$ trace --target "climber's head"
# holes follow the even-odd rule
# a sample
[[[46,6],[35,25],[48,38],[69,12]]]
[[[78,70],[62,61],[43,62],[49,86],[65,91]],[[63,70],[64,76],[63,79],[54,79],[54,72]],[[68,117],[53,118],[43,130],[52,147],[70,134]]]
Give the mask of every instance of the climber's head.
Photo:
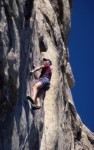
[[[49,64],[50,65],[52,65],[52,61],[49,59],[43,58],[43,62],[45,62]]]

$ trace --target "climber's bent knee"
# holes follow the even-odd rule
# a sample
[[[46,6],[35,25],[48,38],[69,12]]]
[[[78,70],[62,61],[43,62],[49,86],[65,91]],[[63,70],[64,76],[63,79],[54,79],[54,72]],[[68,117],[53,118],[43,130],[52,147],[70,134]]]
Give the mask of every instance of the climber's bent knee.
[[[34,88],[39,89],[43,87],[43,83],[39,81],[33,86],[33,89],[36,89]]]

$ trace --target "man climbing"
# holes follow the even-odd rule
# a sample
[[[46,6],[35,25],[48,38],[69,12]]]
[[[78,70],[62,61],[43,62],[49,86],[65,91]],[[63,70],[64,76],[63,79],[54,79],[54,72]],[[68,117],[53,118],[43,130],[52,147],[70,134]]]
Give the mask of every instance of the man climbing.
[[[32,105],[34,110],[35,109],[40,109],[41,107],[40,102],[40,98],[39,100],[38,94],[42,88],[48,88],[50,86],[50,82],[52,74],[52,70],[51,67],[52,63],[51,60],[44,58],[43,59],[42,65],[37,67],[30,72],[30,74],[35,74],[35,72],[41,69],[41,73],[39,77],[38,81],[33,87],[33,93],[32,98],[29,96],[27,96],[27,99],[31,101],[30,102],[34,105]]]

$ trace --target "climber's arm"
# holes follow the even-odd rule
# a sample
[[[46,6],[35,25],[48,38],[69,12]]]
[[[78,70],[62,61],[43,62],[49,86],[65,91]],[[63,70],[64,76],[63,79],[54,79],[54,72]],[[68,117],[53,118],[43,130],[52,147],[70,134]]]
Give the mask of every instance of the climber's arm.
[[[39,75],[40,76],[36,71],[37,71],[43,68],[45,66],[43,65],[37,67],[36,68],[31,71],[30,70],[30,75],[34,74],[35,79],[39,79]]]
[[[40,65],[42,66],[39,66],[32,70],[31,73],[34,73],[39,70],[43,68],[44,66],[45,65]]]
[[[45,67],[46,66],[42,65],[37,67],[31,71],[30,72],[30,73],[34,73],[39,70]]]

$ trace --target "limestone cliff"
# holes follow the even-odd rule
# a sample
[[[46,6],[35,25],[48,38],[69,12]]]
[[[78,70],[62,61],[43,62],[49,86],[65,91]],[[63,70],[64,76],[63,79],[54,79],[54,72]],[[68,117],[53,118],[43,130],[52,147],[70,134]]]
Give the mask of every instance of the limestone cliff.
[[[69,51],[67,45],[68,37],[70,29],[70,20],[72,4],[72,0],[0,0],[0,150],[94,150],[94,134],[89,131],[82,122],[79,116],[76,111],[73,101],[71,93],[70,88],[74,86],[74,79],[71,68],[69,60]],[[52,60],[52,64],[53,72],[51,82],[51,86],[45,95],[43,90],[41,97],[40,95],[42,108],[39,110],[33,111],[31,108],[31,104],[27,101],[26,96],[31,95],[32,91],[32,85],[36,82],[33,76],[30,76],[29,72],[33,64],[38,65],[41,61],[43,57],[48,58]]]

